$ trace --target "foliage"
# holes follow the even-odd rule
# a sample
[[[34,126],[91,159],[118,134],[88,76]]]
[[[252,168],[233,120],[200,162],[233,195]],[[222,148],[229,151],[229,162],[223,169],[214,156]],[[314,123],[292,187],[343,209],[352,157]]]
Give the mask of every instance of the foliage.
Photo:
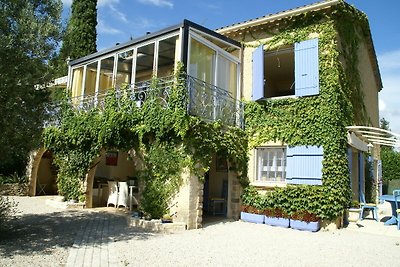
[[[385,181],[389,181],[393,180],[400,179],[399,175],[400,171],[400,152],[394,150],[389,148],[382,148],[381,151],[382,168],[382,172],[383,180]]]
[[[13,214],[16,212],[16,203],[12,201],[10,201],[7,197],[3,196],[0,196],[0,232],[4,229],[7,222],[11,219]]]
[[[145,184],[141,202],[141,210],[154,218],[158,218],[167,212],[169,201],[173,198],[180,186],[183,172],[190,172],[200,177],[209,169],[212,156],[218,152],[225,156],[230,161],[230,169],[238,172],[240,180],[247,176],[247,142],[246,135],[243,130],[232,127],[227,127],[218,122],[206,123],[197,118],[190,116],[187,112],[187,90],[185,76],[180,67],[175,76],[175,83],[169,91],[169,96],[166,102],[161,97],[165,92],[158,85],[157,79],[153,79],[152,85],[142,107],[139,109],[126,91],[110,90],[103,110],[78,111],[72,104],[67,102],[63,104],[60,127],[48,127],[43,136],[44,146],[52,151],[55,157],[55,163],[59,169],[58,180],[59,192],[68,198],[75,198],[79,195],[84,195],[83,188],[86,173],[92,168],[96,158],[100,155],[101,149],[118,149],[124,151],[131,151],[143,164],[139,177]]]
[[[0,127],[2,134],[0,141],[0,174],[9,174],[17,171],[22,174],[30,150],[39,144],[46,107],[47,95],[45,88],[51,78],[48,62],[54,53],[60,37],[60,23],[61,1],[55,0],[1,0],[0,5],[0,113]]]
[[[306,210],[301,210],[303,211],[299,211],[295,212],[291,215],[291,219],[303,221],[308,222],[316,222],[320,220],[315,214],[311,213],[310,212]]]
[[[71,16],[64,34],[63,41],[58,57],[53,63],[57,76],[63,76],[67,75],[68,68],[67,67],[67,59],[69,58],[72,60],[91,54],[97,51],[96,43],[97,33],[96,29],[97,21],[97,0],[73,0],[71,7]]]
[[[393,180],[400,179],[399,175],[398,174],[400,170],[400,152],[394,150],[393,148],[394,147],[381,145],[381,154],[382,168],[382,172],[383,180],[387,182]],[[383,117],[380,121],[380,128],[381,128],[385,130],[390,131],[390,123],[384,118]]]
[[[4,175],[6,176],[0,175],[0,185],[3,184],[11,184],[15,183],[20,184],[24,184],[28,181],[26,176],[24,175],[20,175],[16,172],[10,175]]]
[[[251,148],[259,146],[266,142],[279,140],[290,146],[311,145],[322,146],[324,150],[322,186],[311,186],[303,185],[295,186],[289,185],[285,188],[277,188],[270,194],[266,195],[267,203],[271,203],[292,215],[300,211],[307,211],[323,219],[332,219],[340,215],[350,200],[350,180],[346,153],[347,149],[346,126],[361,123],[366,125],[369,121],[366,117],[358,65],[357,53],[361,36],[365,38],[368,25],[365,15],[345,3],[340,3],[334,11],[328,15],[321,12],[310,12],[298,17],[288,18],[279,25],[285,25],[266,42],[265,47],[271,50],[308,39],[312,36],[318,36],[319,42],[319,60],[320,92],[318,96],[298,98],[272,99],[257,103],[252,101],[245,105],[245,122]],[[341,38],[337,38],[338,32]]]

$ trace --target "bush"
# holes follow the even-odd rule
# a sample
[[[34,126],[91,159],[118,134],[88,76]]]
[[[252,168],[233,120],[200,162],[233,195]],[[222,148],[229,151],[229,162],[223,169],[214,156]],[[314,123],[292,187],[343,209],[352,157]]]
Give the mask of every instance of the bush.
[[[6,197],[2,196],[0,196],[0,231],[4,229],[7,222],[11,219],[13,215],[16,211],[16,206],[15,202],[11,201]]]

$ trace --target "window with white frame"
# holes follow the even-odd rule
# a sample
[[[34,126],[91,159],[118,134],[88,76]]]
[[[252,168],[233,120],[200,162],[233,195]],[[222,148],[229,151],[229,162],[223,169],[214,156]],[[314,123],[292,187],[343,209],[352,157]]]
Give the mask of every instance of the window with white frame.
[[[256,149],[256,171],[255,182],[285,182],[286,172],[286,147],[263,147]]]

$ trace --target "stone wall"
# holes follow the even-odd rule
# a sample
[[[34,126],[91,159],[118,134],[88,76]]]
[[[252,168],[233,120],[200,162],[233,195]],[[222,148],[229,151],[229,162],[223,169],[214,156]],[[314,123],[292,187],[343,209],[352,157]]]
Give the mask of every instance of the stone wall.
[[[4,185],[0,185],[0,195],[3,196],[27,196],[28,194],[28,188],[29,190],[28,184],[2,184]]]

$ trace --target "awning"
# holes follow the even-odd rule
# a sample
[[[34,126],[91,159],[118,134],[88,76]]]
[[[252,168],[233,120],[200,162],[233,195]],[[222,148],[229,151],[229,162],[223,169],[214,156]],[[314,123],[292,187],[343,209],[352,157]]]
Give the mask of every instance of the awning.
[[[364,126],[349,126],[345,128],[347,128],[348,132],[348,143],[352,146],[360,150],[364,151],[368,151],[368,148],[372,148],[375,145],[383,145],[392,147],[396,148],[400,148],[400,135],[384,129],[374,127]]]

